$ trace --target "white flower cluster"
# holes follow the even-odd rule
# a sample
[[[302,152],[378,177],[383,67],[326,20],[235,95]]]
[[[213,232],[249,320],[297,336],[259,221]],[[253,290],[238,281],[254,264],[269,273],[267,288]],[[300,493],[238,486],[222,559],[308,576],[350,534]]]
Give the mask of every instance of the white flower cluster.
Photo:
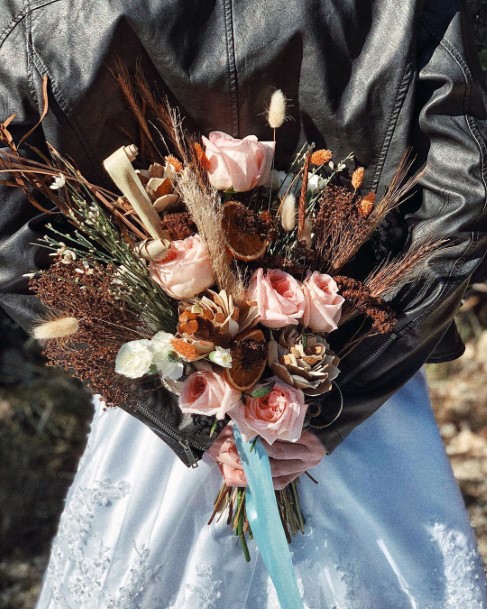
[[[148,373],[159,373],[163,379],[176,380],[182,376],[184,371],[184,365],[172,348],[171,341],[174,337],[172,334],[160,331],[151,339],[142,339],[128,342],[122,345],[117,355],[115,363],[115,370],[117,373],[133,379],[139,378]]]

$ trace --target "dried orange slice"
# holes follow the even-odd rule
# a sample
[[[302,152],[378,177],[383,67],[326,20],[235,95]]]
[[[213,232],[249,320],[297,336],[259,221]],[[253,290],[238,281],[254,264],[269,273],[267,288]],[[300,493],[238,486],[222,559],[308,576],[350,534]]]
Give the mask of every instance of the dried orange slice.
[[[228,383],[238,390],[242,391],[246,391],[253,387],[260,379],[264,371],[267,360],[267,342],[263,332],[258,329],[251,328],[243,332],[235,338],[231,345],[230,350],[232,357],[232,368],[226,368],[224,374]]]
[[[234,258],[247,262],[256,260],[264,256],[267,248],[267,240],[256,231],[254,232],[242,226],[242,218],[252,212],[244,205],[235,201],[230,201],[224,204],[223,213],[223,229],[225,234],[226,244],[230,252]]]

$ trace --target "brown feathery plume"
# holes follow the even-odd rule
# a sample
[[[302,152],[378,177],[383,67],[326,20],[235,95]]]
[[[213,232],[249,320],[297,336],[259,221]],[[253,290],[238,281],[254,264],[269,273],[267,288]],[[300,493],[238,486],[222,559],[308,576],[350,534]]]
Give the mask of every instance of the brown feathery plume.
[[[425,173],[423,169],[407,180],[407,176],[411,169],[414,161],[411,157],[410,150],[403,157],[396,171],[385,195],[375,206],[371,214],[366,218],[359,216],[357,209],[354,205],[353,231],[339,226],[340,238],[332,254],[332,261],[330,271],[333,274],[337,273],[357,252],[368,239],[390,211],[396,207],[410,196],[412,190]]]
[[[344,323],[359,313],[364,314],[372,320],[372,327],[379,333],[384,334],[390,332],[394,327],[396,320],[395,314],[391,308],[385,301],[378,297],[372,296],[368,287],[360,281],[344,276],[335,276],[334,279],[338,285],[340,294],[345,298],[347,304],[344,308],[340,323]]]
[[[378,268],[365,280],[365,284],[373,297],[391,297],[403,286],[419,278],[424,271],[427,264],[431,257],[442,246],[448,241],[439,239],[437,240],[430,240],[417,243],[401,256],[391,261],[387,261]]]
[[[76,333],[62,337],[52,337],[44,343],[44,351],[49,360],[50,365],[56,365],[73,372],[75,376],[85,382],[96,393],[101,394],[109,406],[125,403],[136,403],[133,381],[115,373],[115,358],[122,344],[131,340],[151,337],[153,333],[142,324],[136,313],[129,309],[118,295],[114,281],[117,277],[115,268],[107,267],[94,263],[89,266],[80,262],[73,262],[67,265],[58,260],[38,277],[31,280],[31,285],[36,295],[54,317],[76,318],[78,325]]]
[[[242,303],[245,298],[245,290],[242,280],[231,268],[231,259],[228,255],[223,230],[223,207],[220,202],[218,192],[209,186],[203,189],[199,180],[193,169],[187,166],[181,174],[178,186],[182,197],[198,229],[199,234],[206,246],[219,289],[226,291],[228,295],[232,296],[236,304]]]
[[[113,77],[119,88],[128,107],[135,119],[139,128],[139,135],[141,156],[149,162],[160,162],[161,156],[154,140],[147,117],[147,106],[141,101],[133,84],[133,79],[129,72],[125,63],[119,58],[115,63],[112,73]],[[140,72],[139,67],[136,72]]]
[[[331,150],[324,149],[320,149],[313,152],[310,160],[312,165],[319,166],[329,163],[333,157],[333,154]]]
[[[319,268],[324,272],[329,272],[333,267],[334,261],[341,251],[342,243],[348,239],[364,221],[354,209],[354,193],[344,186],[329,184],[323,192],[319,202],[319,208],[314,223],[314,230],[316,237],[314,252],[315,256],[315,267]]]

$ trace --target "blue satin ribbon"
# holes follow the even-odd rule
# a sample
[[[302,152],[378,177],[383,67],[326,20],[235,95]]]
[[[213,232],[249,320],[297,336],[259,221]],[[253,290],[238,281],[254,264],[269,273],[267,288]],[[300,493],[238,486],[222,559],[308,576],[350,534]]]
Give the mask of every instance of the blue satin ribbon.
[[[249,442],[244,441],[238,428],[234,425],[234,437],[248,483],[246,494],[246,513],[252,533],[271,579],[276,589],[281,609],[303,609],[303,605],[299,591],[289,548],[282,525],[274,490],[268,456],[260,440]]]

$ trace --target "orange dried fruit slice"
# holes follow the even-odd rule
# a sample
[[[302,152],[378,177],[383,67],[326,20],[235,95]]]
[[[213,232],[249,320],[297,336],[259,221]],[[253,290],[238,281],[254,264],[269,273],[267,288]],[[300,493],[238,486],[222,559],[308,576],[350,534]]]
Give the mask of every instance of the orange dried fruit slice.
[[[223,211],[223,227],[227,247],[234,258],[247,262],[257,260],[265,255],[268,243],[266,239],[257,232],[246,231],[242,229],[242,222],[238,221],[250,210],[240,202],[230,201],[224,204]]]
[[[266,366],[267,360],[267,342],[263,332],[259,329],[251,328],[243,332],[235,338],[230,347],[232,359],[232,367],[225,369],[224,374],[227,381],[232,387],[243,392],[252,388],[260,379]]]

